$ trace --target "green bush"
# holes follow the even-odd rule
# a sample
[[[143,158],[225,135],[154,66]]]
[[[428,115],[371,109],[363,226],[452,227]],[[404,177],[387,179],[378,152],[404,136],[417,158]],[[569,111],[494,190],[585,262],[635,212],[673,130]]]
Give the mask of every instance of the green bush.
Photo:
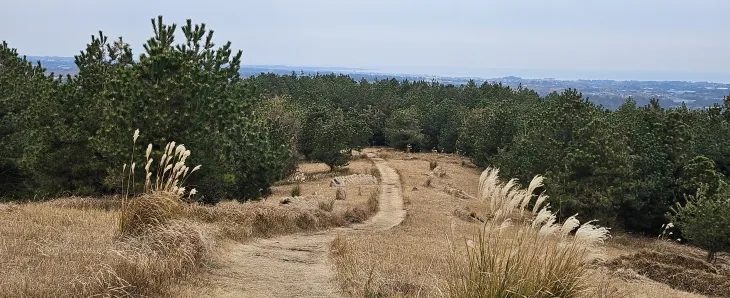
[[[386,123],[385,134],[386,137],[390,146],[397,149],[405,149],[410,144],[413,150],[422,150],[425,136],[421,131],[418,114],[418,110],[412,107],[394,111],[393,113]]]
[[[680,230],[683,236],[692,243],[708,251],[707,262],[714,262],[717,253],[730,251],[730,209],[730,186],[725,183],[721,183],[717,193],[710,195],[707,194],[709,187],[705,184],[697,191],[697,195],[689,197],[685,205],[677,205],[668,216],[677,226]]]

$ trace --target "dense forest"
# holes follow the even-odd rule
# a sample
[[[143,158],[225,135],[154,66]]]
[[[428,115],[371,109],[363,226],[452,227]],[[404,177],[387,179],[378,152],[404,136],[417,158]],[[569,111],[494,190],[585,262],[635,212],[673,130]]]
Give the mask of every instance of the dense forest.
[[[613,111],[587,101],[577,89],[541,96],[531,90],[488,83],[455,86],[436,82],[387,80],[357,81],[346,75],[318,75],[314,76],[263,74],[246,78],[240,76],[241,52],[234,52],[230,42],[219,46],[213,42],[213,31],[189,21],[180,27],[184,41],[175,42],[176,25],[165,25],[161,17],[153,21],[154,36],[147,41],[138,60],[122,38],[111,41],[101,31],[75,58],[80,73],[72,76],[46,75],[42,65],[29,62],[7,43],[0,44],[0,196],[7,200],[43,199],[66,194],[95,195],[118,193],[122,166],[129,158],[132,130],[141,129],[141,143],[152,143],[159,153],[169,140],[181,140],[194,154],[192,163],[204,166],[187,184],[198,188],[201,200],[210,204],[222,199],[251,200],[266,195],[272,183],[292,172],[301,158],[324,162],[334,169],[347,163],[350,150],[373,145],[420,151],[437,150],[467,156],[479,167],[500,167],[500,177],[516,177],[524,183],[537,174],[545,175],[551,204],[563,219],[577,213],[584,219],[597,219],[615,229],[657,235],[676,203],[682,205],[703,186],[701,195],[712,196],[724,190],[730,170],[730,97],[721,105],[702,110],[662,108],[655,99],[643,107],[630,99]]]

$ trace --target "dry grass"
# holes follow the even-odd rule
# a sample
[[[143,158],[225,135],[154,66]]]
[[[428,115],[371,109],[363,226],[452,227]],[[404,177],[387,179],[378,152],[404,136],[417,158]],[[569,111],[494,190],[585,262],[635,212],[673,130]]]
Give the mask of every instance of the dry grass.
[[[172,286],[189,278],[204,267],[217,243],[229,239],[245,241],[258,237],[270,237],[289,233],[319,230],[366,220],[377,210],[377,185],[363,185],[361,193],[352,190],[348,200],[333,203],[322,210],[315,201],[312,208],[297,208],[267,201],[247,203],[223,202],[216,206],[182,205],[170,196],[164,198],[163,193],[141,195],[128,201],[125,206],[127,216],[125,234],[119,233],[120,198],[65,198],[42,203],[16,204],[0,204],[0,297],[87,297],[95,295],[112,297],[135,296],[165,297]],[[301,184],[303,192],[318,188],[318,180]],[[365,172],[371,164],[364,160],[355,162]],[[321,186],[331,191],[330,196],[334,197],[335,188]],[[321,178],[322,185],[328,178]],[[323,198],[322,202],[334,202]]]
[[[379,205],[378,198],[380,192],[376,191],[371,194],[366,205],[362,205],[349,209],[343,213],[344,219],[349,223],[359,223],[363,222],[375,214],[378,210]]]
[[[545,195],[535,196],[534,191],[542,186],[542,177],[536,176],[530,183],[527,189],[521,189],[514,179],[505,183],[500,180],[497,169],[486,169],[479,177],[479,197],[490,207],[485,210],[484,215],[492,219],[479,227],[472,238],[466,241],[466,253],[459,251],[455,247],[450,264],[451,273],[448,280],[449,297],[595,297],[594,286],[585,281],[594,260],[600,260],[604,256],[599,249],[608,235],[608,230],[594,225],[590,222],[582,224],[573,216],[562,223],[555,223],[555,216],[549,209],[549,205],[543,206]],[[531,213],[526,210],[528,205],[533,204],[534,198],[534,206]],[[574,230],[576,235],[570,236]]]
[[[429,163],[429,170],[433,171],[438,165],[438,162],[435,160],[431,160]]]
[[[155,227],[164,225],[171,220],[181,217],[186,207],[179,195],[167,192],[156,192],[152,193],[146,193],[132,199],[124,205],[121,212],[119,222],[119,229],[121,234],[125,236],[132,235],[141,235]]]
[[[203,260],[212,242],[204,237],[205,232],[196,225],[185,222],[171,222],[163,227],[159,227],[140,237],[129,237],[123,240],[116,237],[116,227],[117,212],[107,211],[102,208],[85,208],[79,211],[78,206],[94,206],[92,202],[66,208],[56,206],[58,202],[19,204],[10,211],[0,212],[0,269],[0,297],[87,297],[96,295],[117,297],[150,295],[154,296],[163,295],[168,286],[195,272]],[[75,198],[75,202],[80,203],[85,199]]]
[[[390,150],[386,151],[390,165],[398,170],[403,180],[403,194],[408,214],[406,220],[399,226],[389,231],[377,234],[365,233],[338,237],[332,244],[332,259],[337,269],[338,280],[345,294],[350,297],[448,297],[449,258],[453,250],[447,236],[454,240],[472,236],[479,221],[474,220],[471,214],[479,216],[489,207],[488,203],[474,199],[457,199],[452,195],[441,190],[439,186],[447,185],[460,190],[472,197],[477,197],[479,171],[472,167],[461,167],[459,157],[445,154],[410,154]],[[680,291],[641,276],[627,280],[625,273],[597,265],[588,269],[585,275],[585,283],[592,285],[588,297],[658,297],[671,298],[704,296]],[[609,261],[621,255],[627,255],[635,252],[635,247],[641,248],[646,247],[683,254],[685,248],[678,245],[659,243],[641,238],[634,238],[624,241],[623,235],[607,240],[607,253]],[[443,178],[432,177],[435,187],[422,188],[431,158],[436,160],[449,174]],[[459,219],[455,214],[456,209],[471,220],[467,221]],[[466,245],[456,245],[457,252],[466,253]],[[702,252],[697,252],[698,257],[703,258]],[[619,246],[618,241],[626,242]]]
[[[669,253],[661,253],[654,251],[647,251],[645,250],[632,255],[620,257],[610,262],[609,267],[617,269],[629,269],[639,274],[647,277],[653,280],[669,285],[674,288],[690,292],[700,293],[706,295],[714,297],[730,297],[730,273],[703,261],[704,260],[682,255]]]
[[[0,297],[80,297],[98,293],[109,293],[107,289],[121,286],[108,279],[114,249],[115,213],[106,211],[66,209],[35,203],[14,206],[11,211],[0,212],[0,273]]]
[[[119,210],[121,207],[121,202],[120,198],[116,196],[96,198],[92,197],[73,197],[61,198],[46,202],[46,205],[55,207],[70,208],[81,210],[99,210],[110,211]]]
[[[320,208],[294,208],[261,202],[245,204],[228,202],[212,207],[184,204],[183,196],[191,197],[196,191],[184,188],[185,177],[200,167],[188,168],[184,162],[191,154],[184,146],[171,143],[164,150],[155,174],[152,168],[151,145],[146,150],[144,193],[131,197],[127,195],[135,186],[133,180],[136,164],[133,158],[124,168],[127,179],[122,182],[127,193],[120,198],[105,198],[101,199],[72,197],[41,203],[15,204],[0,204],[0,297],[168,297],[170,286],[185,280],[203,267],[219,239],[247,240],[253,237],[269,237],[282,234],[316,230],[362,221],[372,215],[377,207],[377,191],[359,192],[355,199],[336,208],[334,201]],[[133,139],[135,144],[139,134],[136,130]],[[361,195],[368,199],[358,200]]]
[[[450,245],[446,237],[450,233],[449,228],[454,219],[450,212],[454,207],[454,198],[434,188],[412,189],[421,186],[425,178],[424,169],[428,168],[428,161],[420,160],[404,160],[398,158],[406,154],[388,151],[392,155],[389,164],[399,172],[403,183],[403,194],[406,208],[408,215],[402,224],[392,230],[376,234],[366,233],[339,237],[332,245],[332,257],[337,269],[338,280],[346,294],[351,297],[441,297],[445,294],[442,289],[446,288],[446,278],[448,270],[448,256],[450,252]],[[459,168],[457,163],[451,164],[444,159],[439,162],[450,174],[448,180],[467,188],[476,191],[478,172],[463,168]],[[460,232],[465,236],[470,229],[468,223],[457,220],[455,224],[456,233]],[[475,201],[468,203],[481,204]]]
[[[301,196],[301,186],[298,184],[294,186],[291,191],[291,195],[292,197]]]
[[[333,211],[334,207],[334,200],[329,200],[331,201],[320,201],[318,204],[318,209],[329,212]]]
[[[346,200],[347,198],[347,193],[344,187],[337,187],[335,198],[335,200]]]
[[[312,178],[300,184],[300,197],[292,198],[291,193],[292,186],[284,185],[272,186],[272,194],[266,199],[265,203],[272,206],[278,206],[283,199],[289,198],[292,203],[288,204],[287,207],[305,209],[317,209],[320,202],[323,201],[327,202],[332,199],[336,198],[337,187],[331,184],[333,176],[329,175],[316,178]],[[339,200],[334,204],[333,212],[343,213],[354,208],[367,205],[372,194],[378,191],[379,186],[374,184],[346,184],[340,187],[344,188],[347,195],[347,200]],[[362,159],[350,162],[346,169],[351,173],[364,174],[369,174],[370,170],[374,169],[377,171],[369,160]],[[313,171],[328,171],[327,166],[320,163],[312,164],[303,162],[300,166],[302,170]]]

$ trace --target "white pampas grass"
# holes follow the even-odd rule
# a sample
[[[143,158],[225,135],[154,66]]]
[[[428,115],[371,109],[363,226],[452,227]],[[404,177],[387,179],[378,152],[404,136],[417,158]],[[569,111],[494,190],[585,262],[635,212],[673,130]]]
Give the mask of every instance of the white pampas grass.
[[[152,151],[152,144],[148,144],[148,148],[147,146],[146,152],[145,159],[149,159],[149,157]]]
[[[187,159],[191,156],[191,151],[187,149],[184,144],[176,144],[175,140],[167,143],[156,167],[157,171],[153,181],[152,166],[155,160],[152,156],[153,144],[148,144],[145,151],[145,163],[144,167],[145,173],[145,192],[168,192],[179,196],[183,196],[185,192],[185,187],[180,184],[185,182],[190,174],[195,171],[201,169],[201,164],[192,169],[185,164]],[[123,164],[123,173],[130,174],[131,185],[133,181],[136,164],[133,152],[130,169],[130,172],[126,172],[127,168],[127,164]],[[133,135],[133,141],[136,142],[140,134],[139,129],[136,129]],[[197,193],[197,190],[193,190],[190,195]],[[129,184],[126,188],[130,189]]]
[[[576,213],[561,224],[547,202],[548,197],[544,192],[536,196],[534,194],[543,184],[545,177],[536,175],[525,190],[521,187],[516,179],[511,179],[504,183],[500,182],[498,169],[486,168],[480,176],[478,198],[486,204],[486,220],[473,239],[466,242],[467,257],[454,257],[451,266],[452,273],[448,282],[452,297],[502,297],[506,291],[515,296],[524,297],[531,297],[539,293],[560,293],[565,296],[578,297],[587,289],[584,280],[593,260],[605,260],[605,253],[600,247],[609,236],[609,230],[590,221],[581,225]],[[530,210],[527,209],[534,198],[534,204]],[[575,236],[570,235],[575,230]]]
[[[561,237],[567,237],[571,231],[580,225],[580,221],[576,218],[577,214],[576,214],[566,219],[559,231]]]

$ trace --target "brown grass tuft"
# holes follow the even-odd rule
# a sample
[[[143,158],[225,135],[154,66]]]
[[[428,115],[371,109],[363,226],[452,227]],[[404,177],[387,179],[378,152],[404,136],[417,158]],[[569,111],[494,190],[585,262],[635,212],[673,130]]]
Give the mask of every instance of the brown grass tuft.
[[[336,196],[335,195],[335,200],[346,200],[347,196],[347,195],[346,191],[344,187],[337,187]]]
[[[333,211],[335,201],[333,200],[329,200],[331,201],[319,201],[318,204],[318,209],[323,210],[329,212]]]
[[[377,191],[372,193],[367,202],[367,206],[357,206],[353,208],[347,210],[343,215],[345,220],[349,223],[359,223],[363,222],[369,218],[373,215],[378,211],[379,203],[378,201],[379,191]]]
[[[142,235],[126,239],[124,245],[115,250],[117,257],[114,266],[117,276],[127,283],[126,291],[135,296],[159,295],[169,286],[182,281],[198,271],[209,257],[210,249],[214,246],[212,238],[203,230],[193,223],[185,221],[172,221],[163,226],[152,226]]]
[[[298,184],[294,186],[291,191],[291,196],[294,197],[301,196],[302,189],[300,184]]]
[[[730,273],[724,271],[697,258],[670,253],[663,253],[644,250],[633,255],[623,256],[616,259],[607,264],[609,268],[616,270],[632,270],[653,280],[667,284],[674,288],[690,292],[700,293],[706,295],[714,297],[730,297]]]
[[[368,169],[368,174],[369,174],[375,177],[379,181],[381,180],[381,176],[380,172],[377,168],[373,166]]]
[[[164,225],[171,220],[179,217],[184,214],[185,205],[181,200],[179,195],[167,192],[154,192],[156,193],[143,194],[129,201],[121,211],[119,231],[122,236],[129,236],[140,235],[156,226]]]

